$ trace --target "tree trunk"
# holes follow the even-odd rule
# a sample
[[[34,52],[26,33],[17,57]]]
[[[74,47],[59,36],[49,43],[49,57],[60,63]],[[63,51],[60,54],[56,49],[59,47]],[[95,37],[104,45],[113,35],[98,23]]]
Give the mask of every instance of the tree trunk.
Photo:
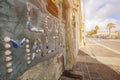
[[[109,27],[109,35],[110,37],[111,30]]]

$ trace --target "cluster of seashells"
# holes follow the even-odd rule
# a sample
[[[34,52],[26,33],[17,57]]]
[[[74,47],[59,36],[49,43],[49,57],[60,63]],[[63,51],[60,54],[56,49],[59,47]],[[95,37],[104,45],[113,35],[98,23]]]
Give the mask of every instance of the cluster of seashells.
[[[12,55],[11,57],[12,52],[10,50],[11,46],[9,42],[12,40],[10,38],[6,36],[4,39],[5,45],[4,44],[5,49],[4,56],[5,54],[5,59],[6,65],[5,63],[7,73],[11,73],[13,71],[12,66]]]
[[[31,63],[31,59],[30,48],[29,50],[30,46],[29,43],[29,39],[24,40],[26,41],[26,46],[25,44],[26,52],[27,64],[30,64]]]
[[[27,2],[27,18],[28,16],[27,26],[28,30],[30,30],[32,32],[40,33],[44,33],[44,30],[43,29],[39,29],[32,25],[31,18],[32,7],[30,3]]]

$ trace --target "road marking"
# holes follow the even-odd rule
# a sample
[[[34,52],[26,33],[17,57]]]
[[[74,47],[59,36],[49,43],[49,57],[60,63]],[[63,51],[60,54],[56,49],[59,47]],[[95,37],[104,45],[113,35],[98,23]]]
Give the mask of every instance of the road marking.
[[[98,44],[95,40],[91,40],[95,42],[94,43],[98,45],[107,49],[118,54],[120,54],[120,52],[111,48],[108,47],[99,43]]]

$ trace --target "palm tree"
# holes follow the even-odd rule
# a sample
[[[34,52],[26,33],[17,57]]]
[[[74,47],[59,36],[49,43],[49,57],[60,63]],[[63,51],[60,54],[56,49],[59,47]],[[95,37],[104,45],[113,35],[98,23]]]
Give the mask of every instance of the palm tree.
[[[110,35],[112,27],[113,28],[115,28],[115,24],[113,23],[108,23],[107,26],[107,28],[109,32],[109,37]]]
[[[95,27],[95,32],[97,33],[99,29],[99,26],[97,24]]]

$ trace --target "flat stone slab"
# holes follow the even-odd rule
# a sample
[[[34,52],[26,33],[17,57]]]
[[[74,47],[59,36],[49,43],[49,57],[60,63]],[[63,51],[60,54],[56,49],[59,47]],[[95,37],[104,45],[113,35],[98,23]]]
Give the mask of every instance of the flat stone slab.
[[[59,79],[62,80],[83,80],[83,78],[80,72],[71,70],[65,70],[63,73],[61,78]]]

